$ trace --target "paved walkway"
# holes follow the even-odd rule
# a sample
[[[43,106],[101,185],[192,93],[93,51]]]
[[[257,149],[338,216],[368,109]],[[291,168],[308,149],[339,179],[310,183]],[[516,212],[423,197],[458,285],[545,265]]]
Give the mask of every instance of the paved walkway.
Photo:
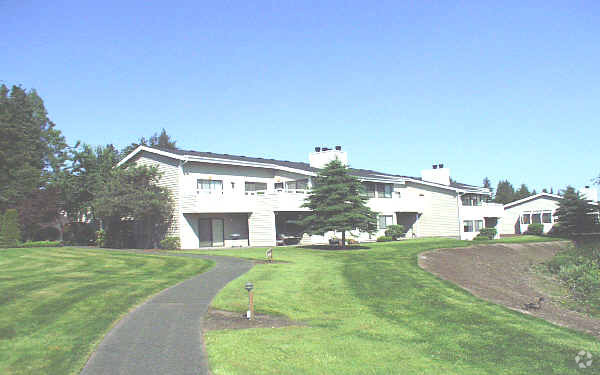
[[[208,366],[204,351],[200,322],[214,296],[230,281],[247,272],[253,266],[252,262],[236,258],[185,254],[171,254],[175,256],[183,256],[196,257],[213,260],[216,264],[208,271],[163,291],[142,305],[122,319],[105,337],[80,374],[84,375],[167,375],[208,374]]]

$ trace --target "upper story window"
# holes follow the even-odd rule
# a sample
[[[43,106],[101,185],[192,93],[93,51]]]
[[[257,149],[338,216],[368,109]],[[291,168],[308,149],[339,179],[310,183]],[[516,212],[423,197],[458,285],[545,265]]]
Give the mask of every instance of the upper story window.
[[[223,194],[223,180],[215,180],[197,179],[197,193],[214,194]]]
[[[376,196],[376,184],[374,183],[368,182],[364,182],[363,185],[365,189],[368,198],[375,198]]]
[[[461,198],[463,207],[464,206],[481,206],[482,204],[483,199],[481,195],[473,194],[464,194]]]
[[[392,198],[392,194],[393,186],[392,184],[388,184],[369,182],[364,182],[363,185],[365,189],[368,198]]]
[[[286,182],[286,186],[287,190],[307,190],[308,188],[308,179],[303,179],[299,180],[291,181]]]
[[[245,182],[245,193],[246,195],[265,194],[265,193],[267,189],[267,185],[266,183],[258,182]]]
[[[388,184],[377,184],[377,194],[379,198],[391,198],[392,196],[392,185]]]

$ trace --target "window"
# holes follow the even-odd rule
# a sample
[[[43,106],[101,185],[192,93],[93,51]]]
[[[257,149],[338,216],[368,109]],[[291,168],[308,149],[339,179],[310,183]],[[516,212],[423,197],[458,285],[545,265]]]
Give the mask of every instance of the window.
[[[473,232],[474,230],[474,224],[472,220],[465,220],[464,223],[464,232]]]
[[[258,182],[245,182],[245,189],[246,195],[263,194],[264,194],[267,189],[267,185],[266,183]]]
[[[277,182],[279,183],[275,183],[274,186],[275,190],[283,190],[284,186],[284,183],[282,182]]]
[[[367,182],[362,184],[364,187],[368,198],[375,198],[376,194],[375,195],[376,188],[376,184]]]
[[[379,218],[379,229],[384,229],[388,226],[393,224],[393,216],[391,215],[380,215]]]
[[[377,184],[377,194],[379,198],[391,198],[392,196],[392,185],[388,184]]]
[[[482,198],[480,195],[472,194],[466,194],[461,197],[463,207],[464,206],[481,206],[482,204]]]
[[[286,182],[286,186],[288,190],[306,190],[308,187],[308,179],[301,179],[303,180],[290,181]]]
[[[528,214],[522,214],[522,224],[530,224],[531,220],[530,215],[531,217],[531,215],[527,213]]]
[[[475,220],[475,226],[474,228],[475,232],[479,232],[483,227],[484,223],[483,224],[483,220]]]
[[[542,222],[545,223],[552,223],[551,213],[543,213],[542,216]]]
[[[539,213],[536,213],[532,214],[531,222],[534,224],[540,224],[541,222],[541,214]]]
[[[207,194],[223,194],[223,180],[213,180],[197,179],[197,192]]]

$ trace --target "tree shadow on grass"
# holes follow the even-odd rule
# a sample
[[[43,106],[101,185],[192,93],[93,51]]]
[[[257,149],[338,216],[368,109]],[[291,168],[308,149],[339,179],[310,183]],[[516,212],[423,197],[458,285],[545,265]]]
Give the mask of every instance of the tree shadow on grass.
[[[350,245],[343,247],[342,247],[335,245],[306,245],[304,246],[298,246],[298,248],[305,249],[317,250],[340,251],[365,250],[370,249],[372,249],[370,247],[362,245]]]
[[[418,268],[415,257],[407,260],[402,252],[381,254],[368,252],[344,260],[344,276],[353,293],[372,313],[399,328],[384,332],[361,332],[360,335],[368,335],[372,339],[397,345],[403,333],[408,333],[415,348],[419,347],[424,358],[436,358],[449,364],[466,361],[472,366],[478,366],[482,374],[493,373],[499,368],[511,369],[514,373],[529,370],[533,373],[556,374],[577,373],[572,358],[579,346],[592,347],[593,338],[582,335],[576,335],[563,328],[554,326],[549,323],[500,308],[493,304],[478,299],[452,284],[442,281]]]

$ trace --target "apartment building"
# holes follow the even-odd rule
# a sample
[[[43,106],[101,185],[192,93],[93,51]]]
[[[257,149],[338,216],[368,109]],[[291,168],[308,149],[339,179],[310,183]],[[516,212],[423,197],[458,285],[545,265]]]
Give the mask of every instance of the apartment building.
[[[298,222],[309,210],[302,206],[319,169],[335,158],[348,165],[348,154],[338,146],[332,149],[316,147],[309,155],[309,163],[287,161],[202,152],[164,149],[140,146],[121,161],[119,166],[131,163],[156,166],[162,173],[160,183],[171,191],[176,205],[170,235],[180,237],[182,248],[246,246],[272,246],[294,239],[304,244],[326,243],[330,238],[342,234],[332,233],[311,236],[301,232]],[[385,232],[387,225],[402,224],[406,228],[408,237],[429,237],[434,236],[473,239],[482,227],[496,227],[504,212],[502,205],[487,202],[491,193],[488,189],[450,181],[450,169],[440,164],[423,171],[420,177],[403,176],[369,170],[349,168],[350,173],[361,181],[369,198],[367,205],[379,214],[377,233],[373,234],[351,231],[347,233],[347,238],[353,238],[361,242],[374,240]]]

